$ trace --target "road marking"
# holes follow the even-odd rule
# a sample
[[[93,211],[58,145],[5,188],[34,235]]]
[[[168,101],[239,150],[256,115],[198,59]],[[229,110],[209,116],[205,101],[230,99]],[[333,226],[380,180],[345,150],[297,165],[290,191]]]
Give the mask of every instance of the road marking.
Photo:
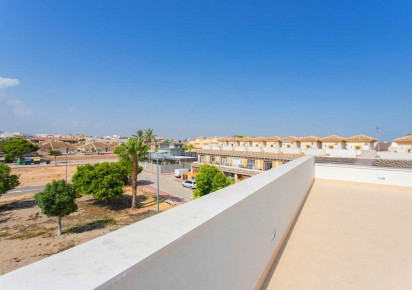
[[[18,190],[9,192],[10,193],[19,193],[23,191],[21,190]]]

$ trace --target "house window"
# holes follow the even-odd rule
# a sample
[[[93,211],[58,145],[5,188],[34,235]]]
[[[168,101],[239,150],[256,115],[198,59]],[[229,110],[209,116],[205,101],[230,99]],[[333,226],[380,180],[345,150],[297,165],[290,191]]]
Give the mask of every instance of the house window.
[[[275,146],[272,144],[269,146],[273,148]]]
[[[329,149],[334,149],[333,145],[329,145]]]
[[[221,165],[226,166],[227,162],[227,157],[221,157]]]
[[[292,146],[289,144],[285,147],[290,148]]]
[[[250,169],[254,169],[255,164],[255,160],[249,159],[248,160],[248,168]]]
[[[211,164],[215,163],[216,156],[215,158],[215,156],[211,156],[210,158],[210,162]]]
[[[361,150],[361,146],[355,146],[355,150]]]
[[[310,145],[306,145],[306,148],[309,149],[310,149]]]
[[[205,156],[204,155],[200,155],[200,163],[204,163]]]
[[[271,169],[272,167],[272,162],[270,161],[264,161],[264,170],[266,171]]]

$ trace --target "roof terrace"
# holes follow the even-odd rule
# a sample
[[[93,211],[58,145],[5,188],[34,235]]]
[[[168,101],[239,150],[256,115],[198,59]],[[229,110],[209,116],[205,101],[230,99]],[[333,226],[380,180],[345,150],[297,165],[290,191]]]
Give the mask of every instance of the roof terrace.
[[[412,170],[341,166],[337,165],[315,165],[313,156],[305,156],[196,200],[93,240],[40,261],[1,276],[0,289],[74,289],[78,289],[329,289],[404,289],[411,285],[412,254],[410,225],[412,221]],[[336,180],[321,180],[322,177],[332,178]],[[405,186],[388,186],[401,184]]]

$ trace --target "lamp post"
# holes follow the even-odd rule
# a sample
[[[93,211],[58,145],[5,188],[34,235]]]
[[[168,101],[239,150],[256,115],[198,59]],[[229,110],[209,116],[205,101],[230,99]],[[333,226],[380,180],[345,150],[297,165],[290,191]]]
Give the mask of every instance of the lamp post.
[[[157,213],[160,213],[159,203],[160,187],[160,181],[159,164],[159,159],[162,160],[163,160],[164,156],[161,156],[163,155],[157,153],[157,154],[153,155],[156,157],[157,163],[157,192],[156,199],[157,209]]]

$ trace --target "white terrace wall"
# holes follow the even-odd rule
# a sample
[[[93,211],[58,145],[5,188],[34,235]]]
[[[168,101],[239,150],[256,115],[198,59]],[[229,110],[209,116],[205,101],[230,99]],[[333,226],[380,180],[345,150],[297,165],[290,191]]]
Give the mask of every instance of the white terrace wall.
[[[315,164],[315,177],[321,179],[326,179],[347,181],[367,183],[400,186],[408,186],[412,187],[412,170],[408,169],[375,167],[368,167],[349,165],[327,164]]]
[[[391,152],[386,151],[381,151],[383,152],[377,152],[376,155],[383,159],[393,159],[408,160],[412,160],[412,153]]]
[[[113,232],[7,274],[0,277],[0,289],[114,289],[253,289],[262,282],[288,230],[312,185],[314,177],[314,157],[305,156],[194,201],[185,204],[155,216]]]

